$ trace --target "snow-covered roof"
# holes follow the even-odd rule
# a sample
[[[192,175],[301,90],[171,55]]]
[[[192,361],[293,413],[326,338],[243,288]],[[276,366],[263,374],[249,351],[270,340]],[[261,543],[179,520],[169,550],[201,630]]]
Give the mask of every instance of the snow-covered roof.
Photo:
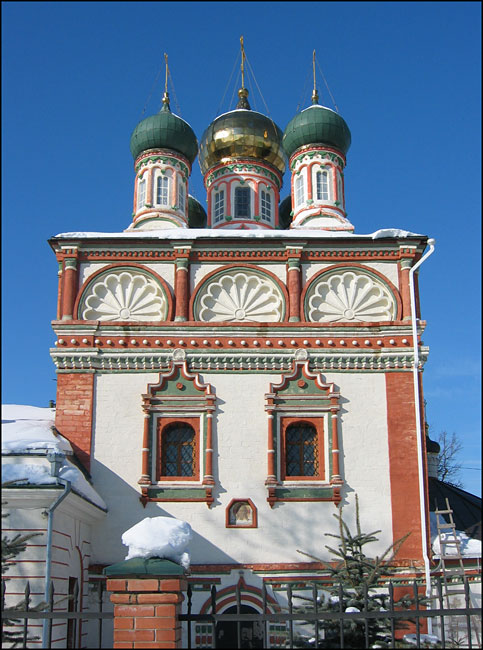
[[[395,228],[380,229],[370,234],[356,234],[345,231],[331,231],[302,229],[280,230],[256,229],[245,230],[225,229],[203,229],[175,228],[175,229],[117,232],[110,233],[102,232],[66,232],[55,235],[55,239],[88,239],[92,238],[103,239],[156,239],[181,240],[186,239],[190,240],[203,239],[232,238],[281,239],[294,239],[298,238],[311,239],[333,238],[356,239],[365,239],[372,240],[384,238],[394,238],[425,237],[423,235]]]
[[[55,409],[23,405],[2,404],[2,454],[9,453],[34,453],[40,451],[56,451],[68,454],[73,454],[72,448],[69,441],[54,431]]]
[[[457,556],[458,552],[458,545],[460,554],[464,557],[482,557],[482,544],[481,540],[472,538],[463,531],[455,530],[455,534],[449,529],[445,529],[446,531],[441,534],[441,541],[438,536],[436,516],[435,512],[430,512],[430,525],[432,549],[435,557],[440,557],[441,553],[441,547],[443,546],[444,555],[448,556]]]
[[[27,485],[53,485],[58,484],[57,478],[50,475],[50,465],[24,461],[18,462],[18,455],[45,455],[49,452],[56,452],[61,454],[61,462],[58,477],[70,482],[75,493],[102,509],[107,510],[106,504],[86,478],[80,469],[71,462],[68,457],[74,455],[69,441],[55,431],[54,427],[55,409],[37,407],[25,405],[2,405],[2,482],[19,481],[18,486]]]

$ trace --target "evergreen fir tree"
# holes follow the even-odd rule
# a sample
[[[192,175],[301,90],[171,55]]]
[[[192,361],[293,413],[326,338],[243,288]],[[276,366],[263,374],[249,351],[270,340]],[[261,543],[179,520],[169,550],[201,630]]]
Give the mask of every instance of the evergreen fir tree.
[[[6,574],[15,563],[15,558],[26,550],[26,545],[29,540],[34,537],[40,535],[40,533],[31,533],[24,535],[19,533],[10,538],[7,534],[2,535],[1,569],[2,571],[2,582],[8,581]],[[14,648],[23,641],[23,633],[15,629],[6,629],[22,623],[24,619],[15,619],[15,612],[24,611],[30,603],[30,597],[27,591],[25,597],[14,604],[3,608],[4,612],[8,613],[9,617],[3,619],[2,634],[2,644],[9,643],[9,647]],[[19,482],[18,480],[2,483],[2,488],[9,487]],[[45,604],[43,602],[30,609],[35,612],[43,608]],[[2,520],[9,515],[2,513]],[[31,640],[39,639],[37,637],[27,637]]]
[[[328,533],[325,535],[339,539],[338,548],[326,547],[334,557],[335,565],[329,565],[318,558],[301,551],[297,551],[323,564],[331,579],[324,598],[318,602],[318,611],[349,612],[376,611],[381,612],[389,609],[389,595],[381,593],[381,583],[383,578],[389,578],[396,570],[389,564],[410,533],[389,546],[381,556],[373,558],[366,555],[365,546],[378,540],[379,530],[367,534],[361,531],[358,499],[356,494],[356,534],[352,534],[342,515],[342,508],[333,516],[338,519],[339,535]],[[368,619],[369,647],[391,647],[391,623],[389,618]],[[365,624],[364,619],[352,619],[343,623],[344,637],[344,647],[349,648],[366,648]],[[318,622],[320,637],[318,648],[340,648],[340,622],[336,620],[326,620]],[[405,596],[393,605],[400,607],[409,608],[414,599],[409,596]],[[313,599],[302,596],[301,600],[310,601],[311,605],[301,607],[299,611],[313,611]],[[400,647],[406,646],[401,642]]]

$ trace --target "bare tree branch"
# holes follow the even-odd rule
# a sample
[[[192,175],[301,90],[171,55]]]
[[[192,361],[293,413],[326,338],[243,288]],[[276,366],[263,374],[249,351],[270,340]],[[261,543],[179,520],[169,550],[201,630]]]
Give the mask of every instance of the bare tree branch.
[[[446,431],[442,431],[439,435],[438,441],[441,448],[438,461],[438,479],[455,487],[462,487],[463,483],[460,477],[462,466],[458,460],[458,456],[463,447],[455,431],[450,436]]]

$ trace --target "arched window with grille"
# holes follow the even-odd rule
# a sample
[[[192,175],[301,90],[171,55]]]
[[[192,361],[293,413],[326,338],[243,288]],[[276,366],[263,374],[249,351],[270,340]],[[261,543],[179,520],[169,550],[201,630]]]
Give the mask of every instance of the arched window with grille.
[[[269,222],[271,222],[272,216],[272,197],[268,191],[261,190],[260,195],[260,215],[262,220]]]
[[[329,176],[328,171],[324,170],[325,171],[319,170],[316,173],[316,200],[321,201],[329,201]]]
[[[158,478],[162,480],[165,479],[191,479],[196,476],[197,471],[196,434],[194,429],[190,424],[181,421],[177,422],[172,422],[164,427],[161,420],[158,426],[158,440],[160,449]]]
[[[302,174],[298,174],[300,175],[296,176],[294,181],[295,207],[297,207],[303,204],[305,199],[304,184],[304,178]]]
[[[138,210],[145,206],[146,198],[146,179],[144,178],[139,181],[138,187],[137,204],[137,208]]]
[[[213,211],[214,223],[220,222],[223,218],[225,214],[225,193],[224,188],[214,193],[214,206]]]
[[[178,175],[177,200],[177,206],[180,211],[184,213],[185,211],[185,186],[181,178]]]
[[[235,218],[250,218],[251,214],[251,191],[249,187],[235,187],[234,200],[235,198],[234,204],[235,210],[234,214]]]
[[[319,433],[316,427],[313,423],[304,421],[297,421],[286,426],[284,436],[283,473],[285,479],[301,478],[316,479],[321,477],[322,470],[321,463],[321,441]]]
[[[155,191],[155,205],[169,206],[169,176],[164,175],[157,176]]]

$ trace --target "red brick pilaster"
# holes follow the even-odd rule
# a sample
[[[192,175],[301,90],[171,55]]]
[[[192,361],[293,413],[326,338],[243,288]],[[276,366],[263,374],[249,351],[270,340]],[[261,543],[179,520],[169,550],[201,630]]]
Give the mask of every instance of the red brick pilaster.
[[[410,294],[409,277],[410,269],[412,265],[412,259],[405,258],[400,261],[400,291],[402,302],[402,316],[403,320],[411,320],[411,311]]]
[[[178,255],[176,259],[175,278],[175,321],[184,321],[188,320],[189,312],[189,276],[190,272],[189,265],[189,254],[190,246],[185,249],[176,251]]]
[[[289,322],[300,322],[300,310],[301,288],[302,283],[301,278],[301,270],[300,261],[302,249],[298,248],[287,247],[288,260],[287,261],[287,285],[289,296]]]
[[[179,617],[184,596],[182,592],[186,589],[187,585],[185,578],[177,576],[157,576],[148,575],[141,577],[107,579],[107,590],[112,592],[110,598],[114,605],[114,639],[113,648],[182,648],[181,641],[182,632]]]
[[[417,442],[413,376],[412,372],[387,372],[386,377],[386,388],[390,478],[393,533],[394,541],[398,540],[411,530],[411,534],[401,547],[396,559],[412,560],[417,563],[422,561],[421,528]]]
[[[93,402],[94,373],[57,373],[57,380],[56,411],[55,424],[58,431],[69,440],[80,461],[90,470],[90,461],[92,434]]]
[[[77,261],[76,257],[68,258],[64,259],[64,272],[63,289],[62,312],[63,313],[62,320],[73,320],[73,310],[77,292],[78,276],[77,265]]]

